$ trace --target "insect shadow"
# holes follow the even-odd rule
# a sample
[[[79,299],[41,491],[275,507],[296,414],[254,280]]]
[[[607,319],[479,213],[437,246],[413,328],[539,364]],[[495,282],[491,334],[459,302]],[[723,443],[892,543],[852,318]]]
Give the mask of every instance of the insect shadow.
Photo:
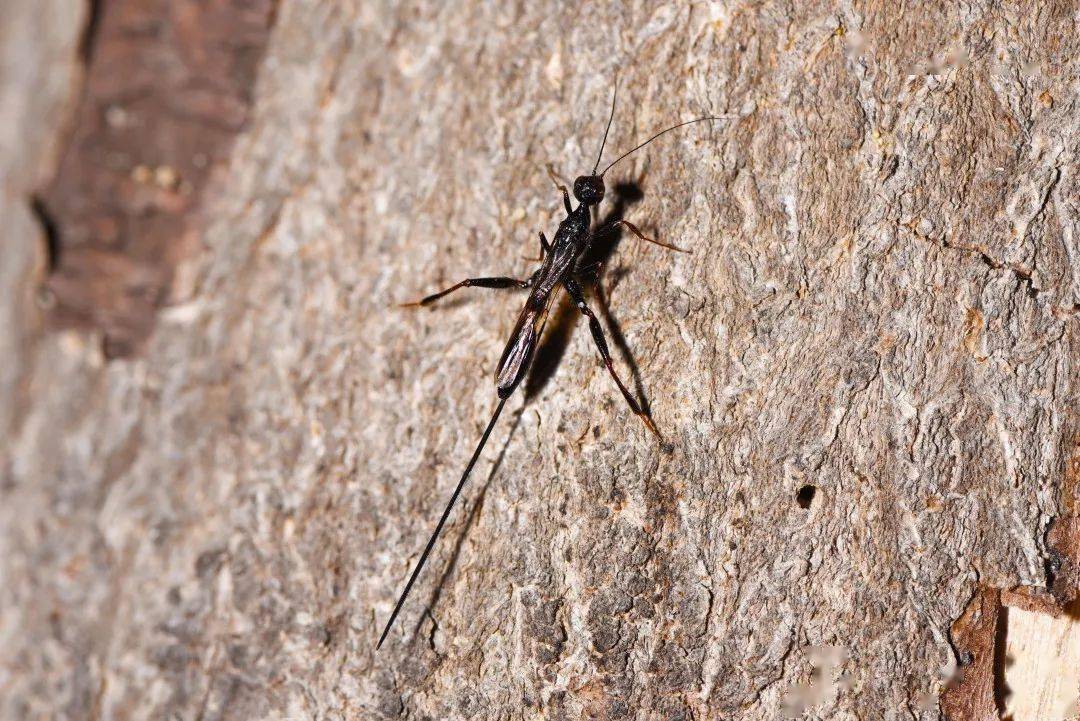
[[[608,262],[618,247],[624,235],[623,227],[616,225],[612,230],[594,239],[591,248],[579,264],[582,269],[594,269],[595,279],[592,283],[602,316],[611,333],[613,342],[631,372],[636,392],[643,411],[649,415],[650,409],[644,391],[640,373],[621,328],[612,313],[603,289],[604,271],[609,273],[613,284],[618,282],[627,272],[621,268],[607,271]],[[581,316],[567,295],[563,295],[537,350],[531,371],[524,385],[524,398],[526,405],[542,392],[556,371]],[[594,227],[607,227],[624,218],[628,209],[645,197],[639,179],[618,182],[612,186],[613,203],[608,211]]]

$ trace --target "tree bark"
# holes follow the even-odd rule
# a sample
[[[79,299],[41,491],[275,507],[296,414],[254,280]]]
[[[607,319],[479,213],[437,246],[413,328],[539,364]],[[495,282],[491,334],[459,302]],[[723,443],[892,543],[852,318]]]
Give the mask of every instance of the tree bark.
[[[0,713],[6,718],[396,718],[885,719],[996,718],[1004,710],[1002,591],[1033,598],[1058,614],[1075,601],[1080,555],[1080,418],[1077,413],[1080,244],[1077,228],[1080,49],[1071,2],[897,8],[891,3],[636,4],[279,2],[242,131],[197,193],[185,252],[173,254],[153,332],[132,356],[107,353],[108,329],[90,324],[56,330],[35,294],[49,282],[44,234],[28,209],[57,166],[80,96],[82,5],[73,1],[8,0],[9,15],[51,27],[0,70],[0,91],[28,110],[0,149],[5,181],[0,312],[12,331],[2,344],[0,474]],[[394,307],[470,276],[528,275],[539,229],[551,236],[564,211],[544,163],[573,180],[594,162],[617,75],[619,99],[604,158],[612,159],[657,129],[704,113],[738,116],[673,132],[611,169],[605,205],[687,255],[621,237],[590,300],[606,324],[620,374],[646,401],[671,450],[661,447],[624,405],[574,307],[561,300],[548,324],[538,371],[511,401],[438,547],[382,652],[374,641],[496,402],[491,373],[523,298],[513,291],[465,290],[429,312]],[[54,73],[45,88],[27,68]]]

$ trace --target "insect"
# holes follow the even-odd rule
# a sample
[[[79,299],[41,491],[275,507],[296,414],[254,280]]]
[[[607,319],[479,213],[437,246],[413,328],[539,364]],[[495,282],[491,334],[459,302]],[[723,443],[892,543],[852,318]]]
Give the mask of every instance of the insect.
[[[579,310],[588,320],[590,331],[604,364],[632,411],[662,443],[660,432],[629,391],[615,370],[602,327],[587,303],[579,279],[579,261],[586,256],[594,239],[623,226],[639,239],[676,251],[687,252],[677,247],[645,236],[634,224],[619,218],[592,231],[592,209],[600,204],[605,195],[604,175],[617,163],[667,133],[690,124],[732,118],[728,115],[699,117],[662,130],[618,157],[597,174],[615,112],[617,93],[617,83],[613,94],[611,110],[598,155],[591,174],[577,177],[573,184],[573,194],[579,204],[573,208],[568,189],[560,184],[549,166],[549,173],[562,195],[566,216],[560,224],[551,243],[540,230],[541,266],[526,279],[507,277],[470,278],[415,302],[403,304],[406,308],[427,306],[462,288],[522,288],[530,291],[497,366],[495,380],[499,401],[478,444],[405,586],[378,641],[377,650],[384,643],[443,528],[508,399],[529,372],[557,288],[566,291]]]

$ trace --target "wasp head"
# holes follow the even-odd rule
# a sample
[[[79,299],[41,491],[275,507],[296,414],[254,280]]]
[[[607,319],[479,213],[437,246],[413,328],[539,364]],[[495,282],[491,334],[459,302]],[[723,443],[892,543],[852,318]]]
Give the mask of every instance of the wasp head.
[[[588,206],[597,205],[603,200],[605,193],[605,186],[602,176],[598,175],[592,175],[590,176],[579,176],[574,182],[573,192],[576,199],[580,202]]]

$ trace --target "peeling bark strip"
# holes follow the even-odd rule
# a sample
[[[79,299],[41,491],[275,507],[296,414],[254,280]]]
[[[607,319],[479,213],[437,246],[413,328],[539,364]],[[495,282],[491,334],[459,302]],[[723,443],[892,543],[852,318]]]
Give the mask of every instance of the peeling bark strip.
[[[787,0],[617,3],[282,0],[241,141],[233,144],[203,233],[191,301],[161,315],[143,354],[110,364],[77,333],[45,334],[15,364],[0,332],[0,383],[34,402],[0,439],[0,718],[376,720],[773,721],[787,710],[834,721],[989,721],[999,710],[993,666],[1007,614],[990,588],[1058,588],[1071,573],[1055,520],[1077,517],[1080,357],[1080,174],[1080,45],[1072,2],[859,3]],[[624,100],[608,143],[624,148],[646,131],[705,113],[740,114],[741,121],[663,142],[612,172],[611,185],[640,189],[624,203],[625,218],[692,255],[620,243],[604,276],[619,359],[675,450],[665,455],[621,403],[571,305],[557,359],[492,444],[413,597],[425,608],[377,658],[373,647],[405,575],[491,413],[489,379],[515,318],[513,301],[478,291],[436,312],[402,315],[389,307],[476,272],[517,275],[560,209],[545,163],[568,175],[593,163],[617,68]],[[120,198],[134,186],[152,195],[148,213],[119,227],[168,219],[155,168],[177,158],[139,157],[110,177]],[[0,319],[35,329],[35,304],[10,301],[16,243],[0,243]],[[11,72],[20,65],[0,61],[0,109],[55,106],[6,101],[60,89]],[[940,670],[957,657],[969,667],[940,704]],[[48,18],[60,0],[6,0],[5,7]]]
[[[1051,578],[1050,590],[1058,609],[1062,609],[1080,599],[1080,517],[1059,518],[1051,527],[1048,536],[1048,542],[1052,555],[1049,562]]]
[[[980,588],[962,615],[952,626],[950,633],[958,658],[957,668],[941,697],[940,705],[948,721],[999,721],[1003,706],[1004,633],[1004,613],[998,589]]]
[[[1047,557],[1045,563],[1045,575],[1048,586],[1016,586],[1001,591],[1001,601],[1004,606],[1040,613],[1057,618],[1071,613],[1070,606],[1080,598],[1080,519],[1069,517],[1055,520],[1049,527],[1047,535]]]
[[[1011,690],[1005,680],[1007,667],[1022,660],[1006,657],[1009,608],[1016,608],[1060,619],[1077,612],[1072,606],[1080,590],[1080,521],[1075,518],[1057,519],[1050,527],[1047,536],[1048,547],[1047,576],[1049,587],[1018,586],[1002,590],[984,587],[979,590],[960,618],[953,624],[950,636],[959,659],[955,674],[949,681],[941,697],[941,708],[949,721],[997,721],[1006,710]],[[1069,627],[1067,623],[1054,628],[1068,637]],[[1055,647],[1055,638],[1044,638],[1043,643]],[[1055,675],[1051,672],[1043,680],[1052,684]],[[1051,657],[1063,652],[1059,650],[1046,653]]]
[[[49,233],[51,274],[46,287],[55,300],[51,320],[54,326],[101,329],[107,356],[127,355],[135,351],[152,329],[157,308],[167,300],[174,266],[198,248],[195,220],[210,173],[227,158],[232,139],[244,126],[278,0],[94,0],[81,47],[87,70],[82,95],[57,174],[35,202],[39,217]]]

